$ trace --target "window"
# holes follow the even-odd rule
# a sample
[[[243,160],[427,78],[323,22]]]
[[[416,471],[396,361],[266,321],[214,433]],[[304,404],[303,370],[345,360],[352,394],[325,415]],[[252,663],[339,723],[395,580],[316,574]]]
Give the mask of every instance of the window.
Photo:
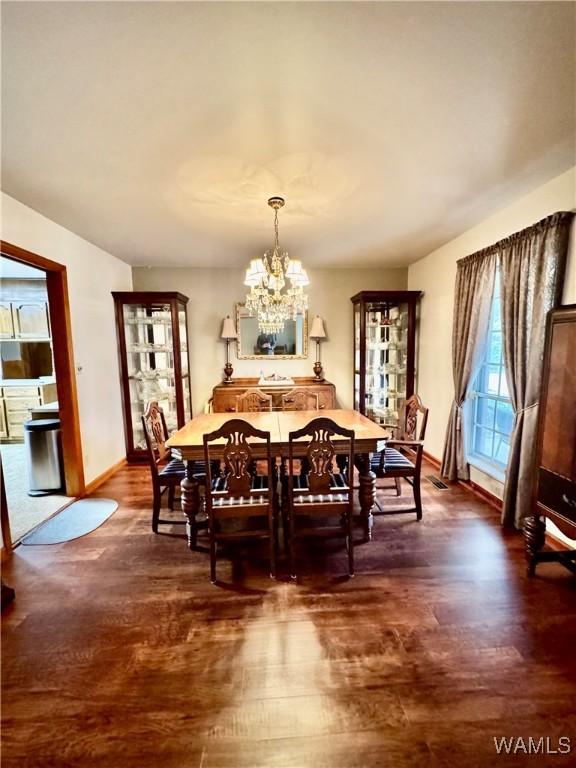
[[[468,458],[469,462],[501,478],[507,465],[514,414],[509,395],[504,365],[500,305],[500,275],[497,271],[494,288],[488,333],[484,355],[480,367],[469,394],[469,421]]]

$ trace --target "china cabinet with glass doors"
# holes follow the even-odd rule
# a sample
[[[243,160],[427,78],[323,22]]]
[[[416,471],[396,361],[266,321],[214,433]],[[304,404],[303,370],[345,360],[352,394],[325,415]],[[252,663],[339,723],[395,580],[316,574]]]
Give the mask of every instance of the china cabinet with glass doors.
[[[189,298],[177,292],[113,292],[116,308],[116,319],[118,335],[127,458],[130,462],[146,459],[146,445],[141,418],[149,401],[158,401],[164,413],[168,431],[176,431],[191,419],[191,403],[186,306]]]
[[[352,296],[354,325],[354,408],[377,423],[384,425],[394,425],[398,423],[406,399],[414,394],[415,372],[416,307],[421,291],[364,291]]]

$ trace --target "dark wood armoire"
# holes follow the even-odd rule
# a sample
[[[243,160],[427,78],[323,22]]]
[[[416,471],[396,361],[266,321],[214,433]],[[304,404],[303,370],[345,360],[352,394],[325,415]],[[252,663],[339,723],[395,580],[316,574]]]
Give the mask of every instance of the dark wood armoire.
[[[535,476],[534,501],[535,514],[525,521],[524,529],[529,576],[534,574],[537,563],[545,561],[560,561],[576,574],[576,550],[569,548],[551,551],[540,551],[545,543],[546,519],[551,520],[569,539],[576,539],[576,305],[568,305],[550,312],[548,319],[539,414],[538,443]]]

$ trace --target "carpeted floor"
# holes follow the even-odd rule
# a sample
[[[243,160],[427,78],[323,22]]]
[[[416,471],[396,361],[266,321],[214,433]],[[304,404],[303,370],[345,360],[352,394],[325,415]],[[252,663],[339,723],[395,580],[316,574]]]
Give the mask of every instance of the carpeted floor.
[[[17,541],[39,524],[72,500],[64,495],[55,494],[39,497],[32,497],[28,495],[28,478],[26,466],[24,443],[19,444],[1,444],[2,466],[5,482],[12,541]]]

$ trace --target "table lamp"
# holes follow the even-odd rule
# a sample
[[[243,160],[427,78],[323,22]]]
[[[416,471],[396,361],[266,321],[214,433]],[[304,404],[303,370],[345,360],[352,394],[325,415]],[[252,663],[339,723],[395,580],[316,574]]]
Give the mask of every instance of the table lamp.
[[[224,369],[225,377],[222,381],[227,384],[232,382],[233,365],[230,362],[229,348],[230,340],[237,339],[237,332],[234,323],[228,314],[223,321],[221,336],[226,342],[226,363]]]
[[[313,369],[315,374],[315,381],[324,381],[322,363],[321,365],[320,347],[321,341],[325,340],[327,337],[324,326],[323,319],[317,315],[313,320],[310,334],[310,338],[316,341],[316,361]]]

